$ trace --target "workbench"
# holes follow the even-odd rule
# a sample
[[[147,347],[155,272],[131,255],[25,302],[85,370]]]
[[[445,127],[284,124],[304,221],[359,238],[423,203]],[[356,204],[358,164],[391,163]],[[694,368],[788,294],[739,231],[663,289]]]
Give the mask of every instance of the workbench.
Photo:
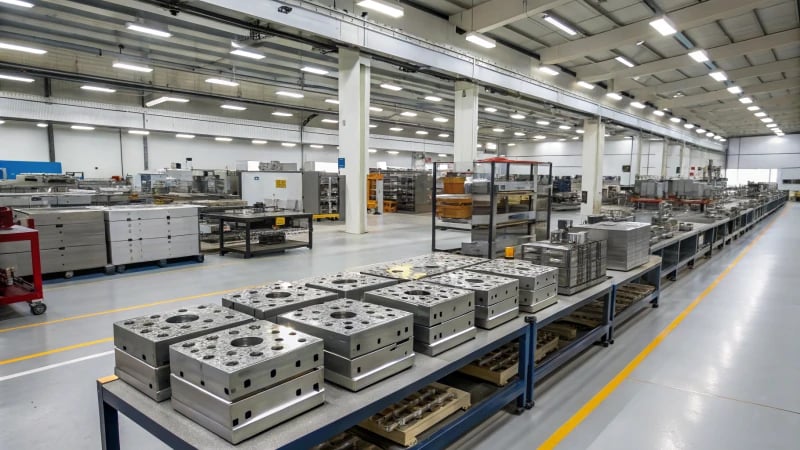
[[[512,341],[519,341],[519,355],[520,375],[503,387],[497,387],[485,382],[473,382],[472,406],[465,411],[459,411],[419,437],[419,442],[414,448],[444,448],[515,400],[519,411],[532,406],[528,397],[531,383],[527,376],[531,359],[533,323],[523,315],[491,330],[479,330],[476,338],[434,357],[416,354],[413,367],[358,392],[353,392],[325,382],[325,404],[234,446],[174,410],[169,401],[158,403],[114,376],[97,380],[97,388],[103,449],[120,449],[117,413],[121,413],[172,448],[185,449],[307,449],[326,440],[366,419],[420,389],[449,375],[458,377],[457,371],[492,350]]]
[[[234,212],[215,212],[201,213],[204,218],[219,221],[219,254],[223,255],[229,252],[242,253],[245,259],[259,254],[282,252],[289,249],[305,247],[312,248],[313,244],[313,225],[312,214],[301,212],[275,212],[249,213],[245,211],[238,211]],[[252,242],[252,234],[254,229],[269,229],[277,227],[297,227],[301,222],[308,233],[308,241],[292,240],[287,238],[285,242],[273,244],[260,244]],[[245,238],[243,243],[225,245],[224,226],[226,222],[233,224],[240,224],[244,225]]]

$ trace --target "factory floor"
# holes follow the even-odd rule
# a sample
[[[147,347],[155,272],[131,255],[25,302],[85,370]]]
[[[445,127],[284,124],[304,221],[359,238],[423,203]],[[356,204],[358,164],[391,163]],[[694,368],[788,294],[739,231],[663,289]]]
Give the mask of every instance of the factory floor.
[[[740,239],[691,271],[685,271],[662,292],[660,309],[645,310],[620,329],[611,348],[591,348],[537,387],[536,407],[519,416],[501,412],[458,442],[457,448],[527,449],[560,440],[562,449],[731,448],[796,448],[800,438],[800,343],[791,332],[800,318],[800,295],[793,291],[797,286],[795,255],[800,254],[800,238],[795,231],[800,220],[800,205],[791,203]],[[370,234],[346,235],[340,225],[321,223],[315,230],[314,248],[245,260],[235,256],[208,255],[204,264],[183,264],[110,276],[94,275],[46,285],[47,314],[33,317],[25,305],[0,306],[0,443],[2,448],[98,448],[100,443],[94,379],[113,373],[112,323],[129,317],[165,311],[185,305],[219,301],[222,293],[279,279],[290,280],[430,252],[430,216],[390,215],[370,217]],[[122,448],[165,448],[121,415]]]

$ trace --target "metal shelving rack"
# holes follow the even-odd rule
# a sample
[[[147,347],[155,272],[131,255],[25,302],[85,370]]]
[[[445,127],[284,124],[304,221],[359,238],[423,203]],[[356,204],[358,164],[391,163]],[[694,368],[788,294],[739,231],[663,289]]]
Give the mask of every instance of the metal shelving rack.
[[[302,182],[303,184],[303,211],[312,214],[314,219],[336,219],[344,216],[345,176],[332,173],[313,171],[303,172]]]
[[[458,251],[464,248],[440,248],[437,244],[437,231],[446,230],[469,231],[471,235],[470,255],[494,258],[507,245],[517,245],[524,239],[531,237],[535,240],[546,239],[549,233],[550,225],[552,164],[533,161],[519,161],[502,158],[492,158],[474,162],[471,170],[451,172],[454,176],[463,177],[471,188],[463,193],[440,193],[439,180],[432,192],[432,251]],[[472,208],[469,217],[451,216],[438,204],[439,200],[455,202],[461,200]],[[453,164],[436,162],[432,173],[438,174],[440,164]]]

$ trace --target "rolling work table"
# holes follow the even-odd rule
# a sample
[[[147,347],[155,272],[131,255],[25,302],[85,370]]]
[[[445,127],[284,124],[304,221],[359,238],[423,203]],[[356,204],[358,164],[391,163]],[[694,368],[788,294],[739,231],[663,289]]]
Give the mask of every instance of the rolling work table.
[[[236,211],[238,212],[216,212],[202,213],[202,216],[208,219],[214,219],[219,221],[219,254],[223,255],[228,252],[242,253],[245,259],[259,254],[282,252],[289,249],[305,247],[312,248],[313,244],[313,225],[312,214],[301,212],[277,212],[249,213]],[[260,244],[252,242],[253,231],[259,226],[263,229],[282,226],[295,226],[300,221],[305,222],[308,235],[308,241],[291,240],[287,238],[285,242],[272,244]],[[226,222],[244,225],[244,243],[233,245],[225,245],[224,226]]]

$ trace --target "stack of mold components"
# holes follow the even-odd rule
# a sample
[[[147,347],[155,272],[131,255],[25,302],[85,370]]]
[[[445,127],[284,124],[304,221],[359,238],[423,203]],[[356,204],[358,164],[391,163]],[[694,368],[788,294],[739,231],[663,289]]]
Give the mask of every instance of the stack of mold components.
[[[411,281],[367,292],[364,301],[412,312],[414,316],[414,348],[416,352],[434,356],[469,340],[475,337],[475,295],[473,291],[419,281]]]
[[[325,379],[353,391],[357,391],[412,366],[414,361],[413,340],[413,314],[408,312],[375,304],[347,299],[339,299],[319,305],[308,306],[278,317],[279,323],[320,338],[324,340],[325,352]]]
[[[214,333],[170,346],[172,397],[172,408],[234,444],[253,436],[322,404],[325,390],[323,376],[324,351],[322,339],[265,321],[257,322]]]
[[[536,264],[558,268],[558,293],[562,295],[572,295],[606,280],[606,249],[607,241],[602,240],[583,243],[569,243],[539,242],[523,244],[523,258]]]
[[[396,284],[398,280],[353,272],[342,272],[334,274],[319,276],[298,281],[294,283],[310,287],[336,293],[339,297],[357,300],[362,300],[366,291],[380,288]]]
[[[536,312],[555,303],[558,289],[558,268],[537,265],[525,260],[508,260],[498,259],[471,267],[473,271],[503,276],[517,279],[519,283],[519,300],[520,310],[531,313]]]
[[[434,253],[390,262],[371,265],[361,269],[361,273],[378,276],[402,280],[415,280],[463,268],[486,261],[486,259],[476,257],[446,253]]]
[[[214,332],[252,322],[253,317],[213,304],[196,305],[164,313],[144,316],[121,321],[114,323],[115,365],[115,374],[121,379],[157,401],[163,401],[171,396],[169,375],[170,371],[169,346],[176,343]]]
[[[600,222],[595,224],[578,225],[571,230],[577,230],[587,231],[589,239],[594,241],[607,240],[607,269],[627,271],[646,263],[649,259],[650,230],[651,226],[647,223],[631,222]]]
[[[519,312],[519,283],[516,279],[466,270],[458,270],[426,279],[428,282],[475,291],[475,320],[478,327],[486,329],[491,329],[518,316]]]
[[[227,294],[222,297],[222,305],[227,307],[252,316],[258,319],[277,322],[277,316],[307,306],[322,303],[340,298],[338,293],[316,289],[294,283],[282,281],[277,281],[273,283],[235,293]]]

